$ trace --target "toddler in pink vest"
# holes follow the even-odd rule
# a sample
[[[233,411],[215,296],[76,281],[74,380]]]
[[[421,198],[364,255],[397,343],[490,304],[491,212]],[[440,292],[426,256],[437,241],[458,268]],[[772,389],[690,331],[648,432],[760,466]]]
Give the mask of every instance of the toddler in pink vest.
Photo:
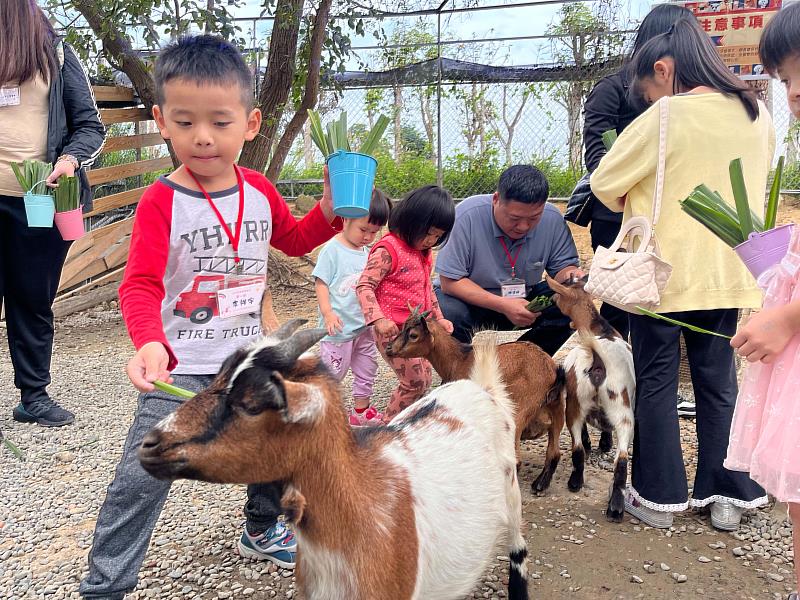
[[[410,314],[410,307],[419,307],[419,311],[432,311],[433,317],[451,334],[453,329],[452,323],[443,317],[432,288],[431,275],[433,260],[431,249],[443,241],[452,228],[455,217],[455,205],[449,193],[440,187],[429,184],[411,192],[393,209],[389,219],[389,234],[373,247],[357,286],[356,291],[367,325],[372,325],[378,350],[397,375],[399,384],[392,393],[383,417],[384,422],[388,422],[401,411],[423,396],[431,384],[432,370],[430,363],[423,358],[388,358],[385,352],[386,345],[397,336],[403,323]]]

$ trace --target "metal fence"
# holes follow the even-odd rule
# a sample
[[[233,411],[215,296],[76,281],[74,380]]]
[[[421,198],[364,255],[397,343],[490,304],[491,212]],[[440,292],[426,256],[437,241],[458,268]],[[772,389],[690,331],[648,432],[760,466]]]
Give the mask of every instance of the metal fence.
[[[444,83],[439,110],[434,86],[405,86],[394,88],[364,88],[325,93],[321,105],[323,121],[337,117],[342,110],[346,111],[354,146],[380,113],[392,119],[380,151],[377,184],[394,198],[421,185],[437,182],[437,153],[441,146],[441,182],[457,198],[494,191],[500,172],[510,164],[533,163],[547,175],[553,197],[567,197],[583,172],[580,110],[570,112],[564,101],[569,93],[569,82],[546,83]],[[307,136],[298,138],[281,175],[280,190],[288,196],[320,193],[322,158]],[[791,122],[783,87],[777,81],[769,84],[770,102],[777,138],[776,157],[787,152],[787,135]],[[796,156],[789,151],[789,158],[797,169]]]

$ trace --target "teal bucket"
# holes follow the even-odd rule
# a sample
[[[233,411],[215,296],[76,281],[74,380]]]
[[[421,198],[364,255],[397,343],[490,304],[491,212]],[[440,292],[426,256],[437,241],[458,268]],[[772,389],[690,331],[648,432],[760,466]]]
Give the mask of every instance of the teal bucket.
[[[376,159],[368,155],[340,150],[327,158],[334,213],[342,218],[361,218],[368,214],[373,191],[377,164]]]
[[[24,204],[28,226],[34,228],[52,228],[54,222],[55,208],[53,200],[51,196],[34,194],[28,192],[24,194]]]

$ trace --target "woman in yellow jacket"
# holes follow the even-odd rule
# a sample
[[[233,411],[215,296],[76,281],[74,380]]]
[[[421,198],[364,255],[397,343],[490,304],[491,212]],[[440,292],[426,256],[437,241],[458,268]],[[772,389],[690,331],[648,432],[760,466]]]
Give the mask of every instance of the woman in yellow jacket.
[[[694,19],[679,20],[671,30],[650,40],[635,57],[633,90],[646,102],[655,105],[660,98],[669,97],[665,176],[661,212],[655,231],[664,257],[674,268],[657,310],[673,318],[728,335],[736,333],[737,309],[760,307],[761,293],[733,251],[681,210],[678,202],[703,182],[726,198],[732,198],[728,167],[730,160],[741,157],[751,206],[757,214],[763,214],[763,198],[774,149],[774,131],[769,112],[746,85],[730,73]],[[737,530],[743,510],[767,503],[766,493],[746,475],[722,468],[737,391],[734,354],[726,339],[694,332],[645,316],[631,314],[630,324],[637,382],[636,417],[631,487],[626,498],[626,511],[653,527],[670,528],[674,512],[711,505],[712,525],[723,530]],[[591,186],[597,198],[614,211],[624,211],[624,221],[634,216],[652,216],[659,143],[659,108],[654,105],[628,126],[592,175]],[[691,497],[689,501],[676,404],[681,332],[685,340],[697,407],[698,464]]]

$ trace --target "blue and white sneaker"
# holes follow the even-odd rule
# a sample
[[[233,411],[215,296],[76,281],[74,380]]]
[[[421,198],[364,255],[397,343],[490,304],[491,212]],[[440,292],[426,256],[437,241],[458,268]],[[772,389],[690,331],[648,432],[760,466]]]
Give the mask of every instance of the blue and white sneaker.
[[[238,543],[238,551],[241,556],[258,560],[268,560],[285,569],[294,569],[297,544],[294,532],[289,529],[281,519],[276,524],[259,535],[252,536],[247,532],[246,526]]]

